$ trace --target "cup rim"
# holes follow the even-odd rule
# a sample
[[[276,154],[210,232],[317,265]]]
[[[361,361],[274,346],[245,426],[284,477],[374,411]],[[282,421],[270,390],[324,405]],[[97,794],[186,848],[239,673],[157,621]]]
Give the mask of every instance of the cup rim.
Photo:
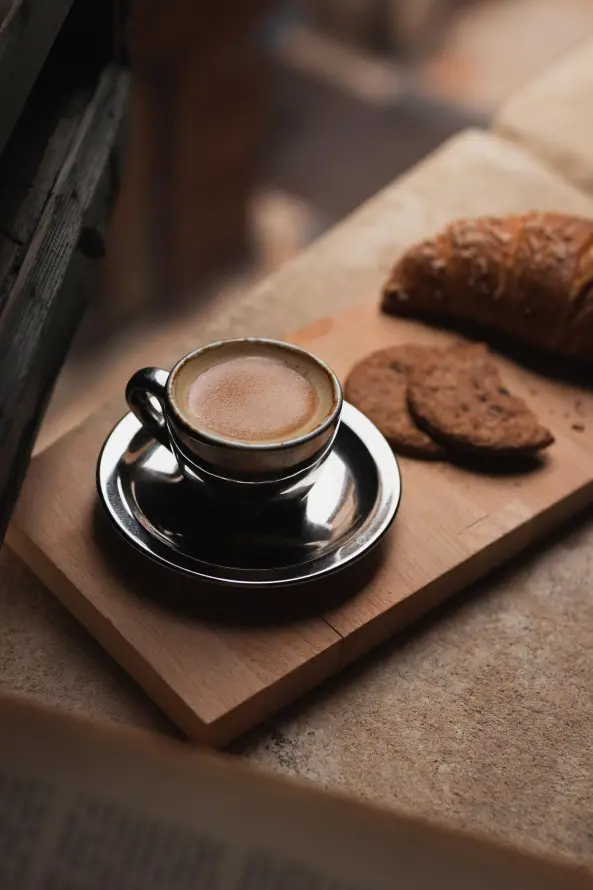
[[[169,374],[166,388],[168,405],[173,415],[175,423],[189,436],[211,445],[247,452],[259,452],[282,451],[300,446],[311,441],[327,430],[335,421],[341,411],[343,403],[343,394],[341,385],[335,373],[326,363],[306,349],[284,341],[261,337],[240,337],[213,341],[186,354],[174,365]],[[287,350],[314,362],[324,371],[330,380],[334,397],[334,408],[319,425],[305,434],[282,441],[262,443],[249,443],[225,438],[214,433],[209,433],[192,426],[178,407],[173,391],[175,380],[180,370],[188,363],[203,353],[228,345],[240,343],[262,344]]]

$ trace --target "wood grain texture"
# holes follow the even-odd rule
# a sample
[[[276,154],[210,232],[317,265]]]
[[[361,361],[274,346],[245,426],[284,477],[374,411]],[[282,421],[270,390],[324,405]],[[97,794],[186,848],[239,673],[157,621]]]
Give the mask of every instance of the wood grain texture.
[[[0,201],[0,307],[13,286],[46,202],[81,123],[86,107],[92,96],[92,90],[79,89],[54,102],[55,112],[47,114],[48,95],[32,96],[5,150],[0,163],[0,179],[2,186]]]
[[[49,196],[79,130],[88,105],[92,101],[100,75],[112,56],[113,17],[111,7],[102,0],[76,0],[55,40],[0,157],[0,310],[15,281]],[[27,4],[15,2],[12,15],[25,16]],[[16,25],[12,17],[6,25],[9,34]],[[47,4],[55,9],[60,4]],[[16,91],[11,83],[11,95]]]
[[[76,277],[75,264],[85,264],[86,259],[82,251],[75,253],[83,227],[89,220],[88,214],[96,209],[94,203],[119,127],[127,90],[127,77],[119,70],[112,66],[105,71],[83,116],[68,154],[50,194],[15,282],[6,299],[0,323],[0,351],[3,363],[2,383],[0,387],[0,536],[1,540],[24,475],[37,430],[58,372],[89,295],[89,289],[68,286],[67,275]]]
[[[151,593],[160,588],[171,593],[178,582],[150,570],[148,580],[130,552],[115,560],[107,559],[95,523],[94,467],[102,441],[124,408],[122,395],[33,461],[7,540],[84,625],[190,737],[209,744],[221,744],[295,697],[495,566],[593,499],[593,468],[584,434],[571,429],[575,414],[590,432],[593,424],[590,394],[543,380],[501,359],[502,372],[519,392],[525,392],[558,438],[543,469],[529,476],[492,478],[403,460],[404,496],[401,512],[386,542],[381,565],[370,583],[361,584],[351,601],[316,618],[267,629],[228,627],[162,607]],[[309,322],[294,338],[327,359],[341,376],[366,352],[392,342],[441,340],[447,336],[416,323],[381,316],[377,310],[379,286],[400,251],[458,215],[517,212],[534,207],[586,214],[593,212],[590,201],[521,151],[487,134],[469,133],[450,142],[434,156],[384,192],[221,318],[187,320],[155,350],[154,361],[166,367],[192,347],[220,337],[247,335],[281,336],[290,324]],[[347,581],[340,575],[324,588],[337,592]]]

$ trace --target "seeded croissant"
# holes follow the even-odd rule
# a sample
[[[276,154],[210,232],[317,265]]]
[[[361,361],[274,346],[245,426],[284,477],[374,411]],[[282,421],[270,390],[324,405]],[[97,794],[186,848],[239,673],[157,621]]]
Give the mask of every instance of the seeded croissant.
[[[445,228],[440,234],[409,249],[394,267],[383,291],[382,310],[395,315],[432,316],[475,323],[547,352],[593,362],[593,221],[562,214],[531,212],[527,214],[456,221]]]

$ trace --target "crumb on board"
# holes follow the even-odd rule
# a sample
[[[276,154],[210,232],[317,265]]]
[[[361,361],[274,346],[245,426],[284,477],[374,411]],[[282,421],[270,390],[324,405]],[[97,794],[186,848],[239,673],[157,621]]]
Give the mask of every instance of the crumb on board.
[[[580,423],[573,423],[571,428],[575,431],[580,432],[584,432],[586,428],[584,424]]]

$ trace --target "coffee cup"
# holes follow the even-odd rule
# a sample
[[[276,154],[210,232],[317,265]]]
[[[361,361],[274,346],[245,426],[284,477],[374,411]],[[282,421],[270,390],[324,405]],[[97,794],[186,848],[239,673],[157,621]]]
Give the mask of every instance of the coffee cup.
[[[170,372],[155,368],[145,368],[133,375],[126,388],[126,396],[130,409],[158,442],[172,451],[184,475],[211,491],[235,497],[263,496],[272,499],[303,496],[313,483],[318,470],[329,454],[338,428],[342,404],[342,391],[337,377],[325,363],[302,348],[284,342],[260,338],[241,338],[215,342],[197,349],[180,359]]]

